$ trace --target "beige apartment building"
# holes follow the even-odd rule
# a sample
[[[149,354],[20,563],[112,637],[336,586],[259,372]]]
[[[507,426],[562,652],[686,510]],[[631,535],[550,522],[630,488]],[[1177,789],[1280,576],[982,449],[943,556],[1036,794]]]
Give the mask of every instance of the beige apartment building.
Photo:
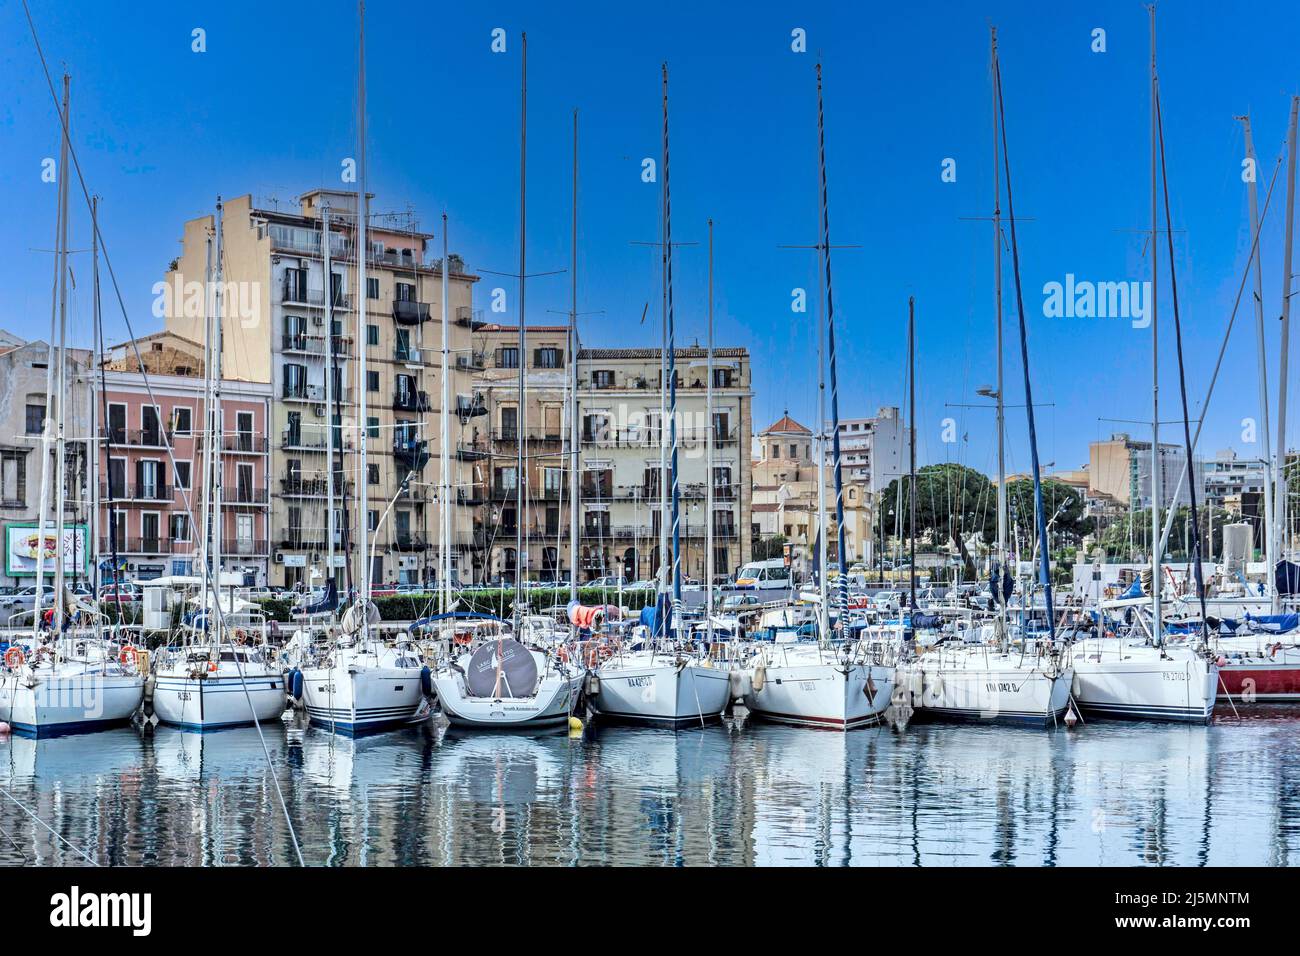
[[[661,350],[657,348],[583,349],[577,354],[581,498],[579,567],[584,578],[620,574],[629,580],[653,578],[660,563],[662,527],[666,527],[671,548],[671,517],[661,507],[661,425],[666,398],[661,389]],[[730,575],[750,559],[751,493],[752,378],[746,348],[714,348],[713,415],[710,423],[707,412],[707,351],[701,347],[688,347],[675,350],[678,415],[679,522],[683,577],[702,582],[706,572],[705,553],[709,521],[713,526],[715,575]],[[713,482],[713,515],[707,514],[706,482]],[[713,474],[708,473],[706,437],[712,434]]]
[[[412,218],[370,214],[365,290],[358,289],[357,196],[351,192],[316,190],[303,194],[292,209],[257,206],[247,194],[223,204],[223,378],[271,382],[273,399],[270,425],[271,585],[320,584],[333,551],[333,573],[343,588],[360,572],[357,531],[361,519],[372,529],[373,582],[428,583],[436,577],[439,517],[442,313],[442,270],[447,269],[453,443],[486,412],[473,393],[478,366],[470,337],[477,323],[471,296],[477,277],[466,272],[460,257],[433,258],[432,234],[420,231]],[[193,341],[203,340],[202,284],[207,276],[214,216],[208,214],[185,223],[181,252],[158,289],[168,330]],[[453,459],[455,566],[472,546],[472,460]],[[358,449],[364,429],[367,446],[367,473],[360,474]],[[334,424],[334,462],[328,461],[330,423]],[[331,471],[335,533],[330,541]],[[366,359],[365,381],[359,380],[362,349]],[[362,488],[369,499],[362,515]]]

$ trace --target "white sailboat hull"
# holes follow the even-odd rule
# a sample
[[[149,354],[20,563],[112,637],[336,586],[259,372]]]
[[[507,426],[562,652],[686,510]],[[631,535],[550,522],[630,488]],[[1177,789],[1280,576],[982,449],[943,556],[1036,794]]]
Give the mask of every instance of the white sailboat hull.
[[[154,712],[162,722],[189,730],[201,731],[254,724],[254,714],[258,723],[278,719],[285,709],[286,699],[284,680],[282,674],[266,671],[246,672],[243,677],[225,672],[194,677],[190,671],[163,671],[157,673],[153,701]]]
[[[730,698],[730,677],[727,671],[694,663],[679,664],[661,657],[658,661],[606,661],[596,673],[599,688],[588,700],[601,718],[667,725],[687,724],[720,718]]]
[[[1090,640],[1075,646],[1073,657],[1073,696],[1085,717],[1103,718],[1165,720],[1203,723],[1211,719],[1217,695],[1218,669],[1214,663],[1189,651],[1179,650],[1164,658],[1157,648],[1139,647],[1126,648],[1112,640]]]
[[[433,683],[442,711],[452,725],[464,727],[510,729],[565,725],[576,704],[584,676],[581,672],[566,677],[555,674],[542,678],[534,696],[521,698],[469,697],[459,676],[454,674],[436,678]]]
[[[1068,706],[1073,678],[1073,670],[1020,665],[1018,651],[1008,655],[997,655],[982,648],[972,648],[962,660],[948,663],[927,655],[907,665],[906,687],[917,719],[977,720],[1050,725],[1063,717]]]
[[[328,668],[306,668],[302,670],[304,703],[311,722],[339,733],[350,735],[381,730],[408,723],[418,718],[423,699],[419,669],[380,667],[356,668],[349,672],[338,667]]]
[[[760,677],[757,670],[750,672],[744,697],[745,705],[752,715],[767,720],[790,724],[846,730],[879,722],[890,704],[895,678],[895,668],[886,665],[859,663],[844,665],[837,663],[780,663],[775,661],[764,666]]]
[[[138,674],[99,674],[95,673],[43,674],[38,670],[34,677],[18,673],[7,674],[0,682],[0,719],[8,722],[16,732],[34,736],[85,732],[127,722],[140,706],[144,691],[144,677]]]

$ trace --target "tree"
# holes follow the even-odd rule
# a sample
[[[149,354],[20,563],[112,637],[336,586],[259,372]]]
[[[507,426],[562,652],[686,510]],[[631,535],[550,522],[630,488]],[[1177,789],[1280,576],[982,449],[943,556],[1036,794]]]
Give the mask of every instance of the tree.
[[[753,542],[751,552],[753,561],[760,561],[783,557],[786,540],[785,535],[777,534],[767,538],[760,538]]]
[[[965,547],[965,536],[978,532],[986,543],[993,541],[996,528],[996,491],[988,477],[973,469],[953,462],[922,467],[916,474],[916,537],[920,539],[929,535],[936,540],[950,542],[962,556],[966,580],[975,578],[974,565]],[[910,476],[904,476],[892,482],[881,492],[876,510],[875,535],[890,536],[897,533],[906,538],[912,534],[911,519]]]
[[[1051,531],[1064,533],[1067,538],[1077,541],[1093,530],[1094,520],[1085,514],[1085,504],[1082,494],[1075,488],[1056,479],[1046,478],[1041,481],[1045,522],[1051,522],[1056,515]],[[1007,482],[1008,506],[1010,513],[1016,517],[1023,529],[1029,529],[1030,540],[1036,540],[1036,508],[1032,478],[1023,478]]]

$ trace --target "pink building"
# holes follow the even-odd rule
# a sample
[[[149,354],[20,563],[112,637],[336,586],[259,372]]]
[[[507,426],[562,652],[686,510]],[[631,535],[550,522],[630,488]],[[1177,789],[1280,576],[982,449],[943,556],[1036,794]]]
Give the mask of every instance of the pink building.
[[[148,374],[124,371],[105,371],[103,399],[97,412],[102,439],[99,460],[99,558],[107,572],[115,549],[118,567],[125,580],[145,580],[165,575],[197,573],[205,489],[200,484],[209,436],[204,433],[204,380],[200,375]],[[267,432],[271,398],[270,383],[221,382],[222,425],[219,445],[222,459],[221,534],[222,571],[243,573],[247,585],[263,585],[267,582],[269,502],[268,485],[269,450]]]

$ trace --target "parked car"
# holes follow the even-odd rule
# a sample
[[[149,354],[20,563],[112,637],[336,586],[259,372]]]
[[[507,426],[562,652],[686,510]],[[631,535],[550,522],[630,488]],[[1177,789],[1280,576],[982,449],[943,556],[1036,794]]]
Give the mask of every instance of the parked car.
[[[103,585],[100,589],[98,598],[101,603],[118,604],[127,604],[141,601],[141,589],[139,585],[132,582],[123,582]]]
[[[8,625],[31,624],[30,612],[34,611],[37,589],[35,585],[20,588],[12,595],[0,597],[0,618]],[[50,607],[54,599],[55,587],[46,583],[43,587],[42,607]]]
[[[871,598],[872,606],[879,610],[894,613],[899,612],[904,596],[901,591],[883,590],[875,593]]]

